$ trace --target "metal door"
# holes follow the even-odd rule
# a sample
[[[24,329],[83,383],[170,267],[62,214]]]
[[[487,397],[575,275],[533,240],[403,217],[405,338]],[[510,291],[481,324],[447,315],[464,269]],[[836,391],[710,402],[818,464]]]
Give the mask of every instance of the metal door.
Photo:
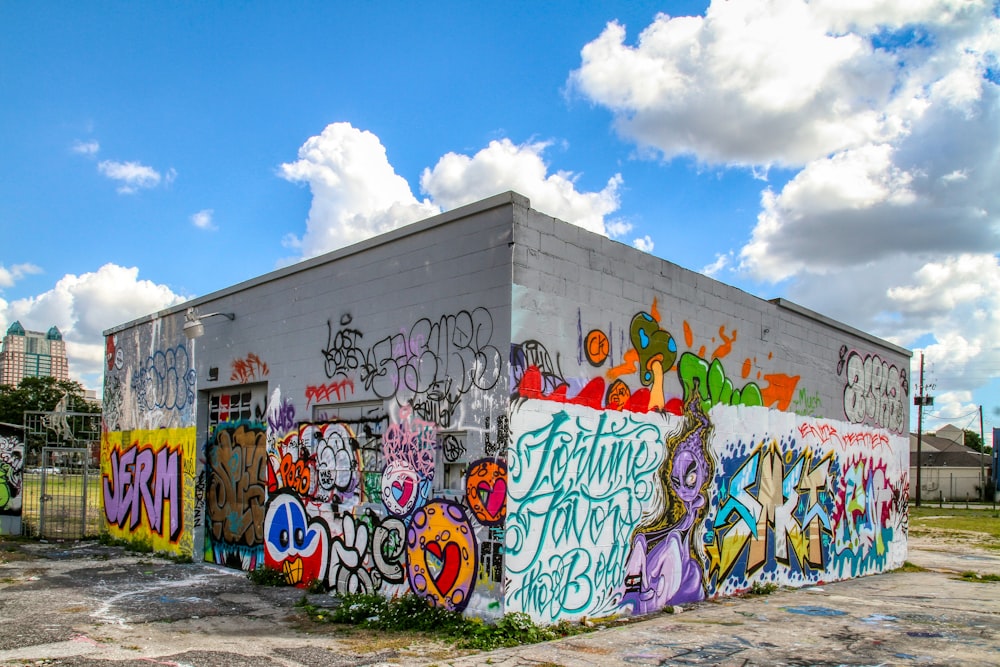
[[[42,467],[41,465],[39,536],[46,539],[81,539],[87,535],[87,522],[88,492],[90,486],[89,455],[87,450],[78,448],[44,447],[42,451]]]

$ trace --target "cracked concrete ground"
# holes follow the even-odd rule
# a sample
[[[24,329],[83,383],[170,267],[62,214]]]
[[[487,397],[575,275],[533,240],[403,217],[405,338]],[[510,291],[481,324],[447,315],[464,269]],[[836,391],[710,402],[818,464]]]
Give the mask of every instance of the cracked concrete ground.
[[[475,665],[584,667],[614,665],[1000,665],[1000,583],[964,581],[957,575],[963,572],[1000,575],[1000,552],[927,538],[911,539],[909,561],[927,570],[892,573],[799,590],[783,590],[768,596],[714,601],[560,641],[477,654],[459,651],[444,642],[410,635],[377,634],[312,623],[295,606],[302,591],[253,585],[239,572],[204,564],[179,564],[89,542],[54,544],[0,541],[0,664],[120,667],[156,664],[198,667],[352,665]]]

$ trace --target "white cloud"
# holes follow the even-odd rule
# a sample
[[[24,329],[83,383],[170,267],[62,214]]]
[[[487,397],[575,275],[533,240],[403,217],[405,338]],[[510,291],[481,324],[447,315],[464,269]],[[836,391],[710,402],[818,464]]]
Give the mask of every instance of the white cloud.
[[[216,230],[217,228],[213,221],[214,209],[204,209],[192,215],[190,219],[193,225],[198,228],[204,230]]]
[[[732,253],[716,253],[716,260],[712,263],[702,268],[701,272],[711,277],[715,277],[717,275],[724,269],[729,266],[732,259]]]
[[[652,239],[648,234],[643,237],[634,239],[633,246],[637,249],[651,254],[654,248],[654,243]]]
[[[88,388],[100,388],[104,350],[103,330],[179,303],[189,298],[174,293],[168,287],[138,278],[138,267],[128,268],[109,263],[92,272],[80,275],[68,274],[62,277],[52,289],[36,296],[20,299],[7,303],[0,300],[0,328],[5,331],[11,322],[18,320],[27,329],[43,331],[54,325],[58,327],[66,340],[72,378],[81,380]]]
[[[668,158],[688,154],[701,163],[746,167],[756,176],[775,164],[798,169],[788,181],[764,189],[754,231],[739,253],[739,269],[756,280],[784,281],[788,298],[907,346],[932,340],[924,351],[942,372],[944,391],[959,392],[984,385],[1000,368],[1000,300],[1000,266],[1000,187],[1000,21],[993,2],[982,0],[714,0],[703,17],[657,16],[632,45],[626,43],[626,28],[614,22],[582,50],[581,67],[570,76],[573,89],[614,113],[617,130],[644,151]],[[705,269],[721,270],[725,257]]]
[[[601,35],[582,49],[582,66],[571,75],[571,88],[615,112],[617,130],[624,136],[669,157],[692,154],[703,162],[749,165],[777,163],[793,166],[850,146],[880,138],[886,131],[879,110],[895,85],[893,58],[876,52],[860,34],[830,32],[826,23],[802,1],[742,0],[738,2],[713,2],[704,17],[671,17],[662,13],[640,33],[636,47],[625,44],[626,28],[615,22],[609,23]]]
[[[27,275],[42,273],[42,269],[34,264],[28,263],[22,263],[20,264],[12,265],[9,269],[0,264],[0,288],[10,287]]]
[[[517,145],[507,139],[493,141],[473,156],[451,153],[444,155],[432,169],[425,169],[421,177],[421,189],[432,196],[435,202],[445,209],[451,209],[508,190],[514,190],[528,197],[533,208],[602,235],[609,235],[603,218],[619,208],[618,190],[623,180],[618,174],[611,177],[600,192],[579,192],[576,187],[577,176],[571,172],[561,171],[550,174],[541,155],[550,144],[542,142]]]
[[[98,171],[105,176],[119,183],[118,192],[124,194],[132,194],[141,189],[153,188],[160,184],[162,178],[161,174],[151,167],[135,162],[121,162],[110,160],[105,160],[98,163]],[[174,170],[169,170],[167,182],[171,182],[177,174]]]
[[[84,141],[76,140],[72,146],[73,152],[85,155],[95,155],[99,152],[100,148],[99,142],[95,140]]]
[[[286,244],[299,249],[308,257],[351,244],[440,212],[438,208],[426,200],[417,201],[405,179],[396,174],[379,139],[370,132],[359,130],[347,123],[335,123],[327,126],[320,135],[309,138],[298,151],[298,161],[281,165],[280,172],[286,180],[308,184],[313,196],[305,236],[288,238]]]
[[[313,194],[306,232],[302,237],[290,235],[283,240],[284,245],[308,257],[351,244],[395,228],[480,199],[509,190],[515,190],[528,197],[535,209],[602,234],[625,233],[632,227],[620,221],[605,225],[605,217],[619,208],[618,191],[622,181],[619,175],[612,176],[600,192],[582,192],[577,189],[577,174],[563,171],[551,173],[541,156],[548,143],[515,144],[508,139],[494,141],[472,156],[448,152],[434,166],[423,171],[420,182],[422,190],[429,198],[418,201],[406,180],[395,172],[378,137],[371,132],[359,130],[347,123],[335,123],[326,127],[321,134],[310,138],[299,150],[297,162],[282,164],[279,172],[286,180],[308,184]]]

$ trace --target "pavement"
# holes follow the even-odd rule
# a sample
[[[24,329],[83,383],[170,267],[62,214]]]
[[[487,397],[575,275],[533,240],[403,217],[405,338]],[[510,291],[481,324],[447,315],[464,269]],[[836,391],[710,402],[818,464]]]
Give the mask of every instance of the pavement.
[[[553,642],[480,653],[460,651],[442,641],[402,634],[382,634],[311,622],[295,605],[303,591],[253,585],[240,572],[201,563],[180,564],[91,542],[47,543],[0,540],[0,665],[56,665],[98,667],[148,667],[153,664],[187,667],[406,665],[533,667],[580,667],[624,665],[1000,665],[1000,582],[962,579],[961,572],[1000,576],[1000,552],[959,541],[911,536],[909,562],[924,569],[890,573],[805,589],[784,589],[765,596],[710,601]]]

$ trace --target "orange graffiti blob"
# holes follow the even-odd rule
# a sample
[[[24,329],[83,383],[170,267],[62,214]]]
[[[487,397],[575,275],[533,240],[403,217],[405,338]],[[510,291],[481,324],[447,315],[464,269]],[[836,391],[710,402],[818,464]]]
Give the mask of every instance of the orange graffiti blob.
[[[651,308],[650,314],[654,321],[658,323],[660,322],[660,314],[657,307],[657,299],[654,297]]]
[[[743,363],[741,371],[741,375],[743,379],[748,378],[750,374],[752,369],[751,361],[748,357]]]
[[[719,334],[724,342],[713,352],[713,358],[723,358],[732,352],[732,344],[737,340],[737,330],[733,329],[730,336],[728,338],[725,331],[725,327],[724,325],[719,328]]]
[[[607,372],[608,379],[614,379],[618,377],[636,372],[638,367],[639,359],[639,354],[633,347],[624,354],[624,362],[618,366],[611,369]]]
[[[693,334],[689,323],[685,320],[683,323],[683,329],[685,342],[687,347],[691,348],[693,344]]]
[[[776,408],[782,411],[787,411],[787,410],[793,398],[794,392],[800,377],[781,374],[768,374],[763,377],[769,384],[761,389],[761,393],[764,400],[764,405],[770,407],[777,403]]]

